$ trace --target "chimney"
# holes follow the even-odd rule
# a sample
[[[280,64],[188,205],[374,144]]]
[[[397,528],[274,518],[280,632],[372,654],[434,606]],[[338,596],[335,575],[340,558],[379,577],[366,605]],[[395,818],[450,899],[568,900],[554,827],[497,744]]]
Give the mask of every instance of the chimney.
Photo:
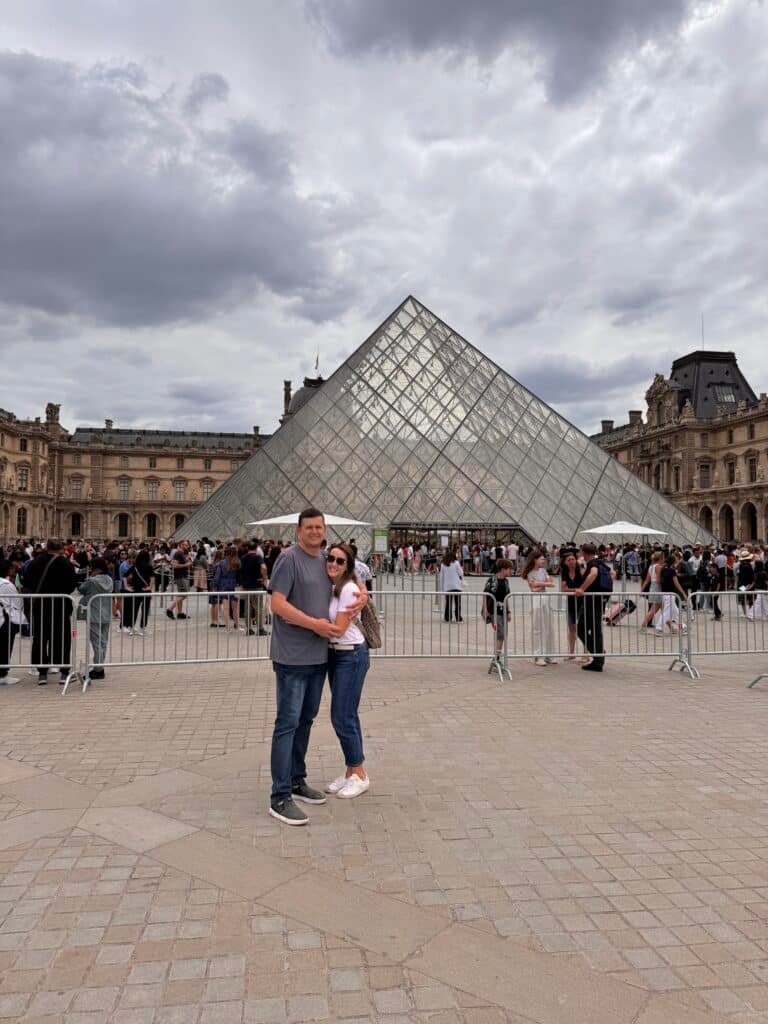
[[[258,425],[253,425],[253,433],[255,438],[259,438],[260,434],[260,426]]]
[[[613,431],[614,427],[614,421],[605,419],[601,421],[601,433],[605,434]]]
[[[114,429],[113,428],[113,420],[109,419],[105,419],[105,429],[110,430]]]
[[[642,410],[629,410],[629,426],[637,426],[642,425]]]
[[[284,415],[287,415],[288,413],[292,395],[292,388],[290,379],[289,380],[284,381]]]

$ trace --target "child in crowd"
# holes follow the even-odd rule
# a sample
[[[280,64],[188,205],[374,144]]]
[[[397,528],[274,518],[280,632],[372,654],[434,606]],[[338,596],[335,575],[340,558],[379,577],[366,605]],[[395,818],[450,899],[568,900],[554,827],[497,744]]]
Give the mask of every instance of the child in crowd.
[[[94,653],[93,666],[89,673],[89,678],[103,680],[105,676],[104,665],[109,638],[111,619],[111,602],[106,600],[95,600],[91,606],[91,614],[89,626],[89,639]],[[78,590],[85,605],[90,598],[113,593],[114,583],[107,561],[102,558],[91,559],[88,578],[78,586]]]

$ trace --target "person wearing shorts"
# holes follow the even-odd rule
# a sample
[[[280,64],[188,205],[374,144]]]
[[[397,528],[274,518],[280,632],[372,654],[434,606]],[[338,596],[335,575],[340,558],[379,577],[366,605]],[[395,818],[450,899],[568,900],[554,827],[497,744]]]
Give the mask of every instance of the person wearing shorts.
[[[511,618],[511,611],[508,604],[505,612],[505,602],[509,592],[508,580],[513,570],[512,564],[507,558],[499,558],[496,563],[496,570],[487,581],[484,592],[483,617],[487,623],[491,625],[495,633],[495,658],[499,658],[503,651],[506,627]]]
[[[179,596],[172,602],[166,610],[167,618],[174,619],[174,609],[177,613],[176,618],[185,620],[187,616],[183,611],[185,596],[190,590],[190,581],[189,577],[192,561],[189,542],[182,540],[170,556],[170,565],[173,573],[174,583],[174,588]]]

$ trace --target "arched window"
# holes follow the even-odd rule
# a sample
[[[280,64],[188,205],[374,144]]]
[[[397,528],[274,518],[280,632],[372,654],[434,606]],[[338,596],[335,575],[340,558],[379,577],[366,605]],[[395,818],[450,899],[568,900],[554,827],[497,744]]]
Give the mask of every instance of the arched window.
[[[707,506],[703,506],[700,511],[699,516],[699,520],[701,527],[709,532],[712,532],[713,524],[713,516],[712,509]]]
[[[128,537],[130,530],[130,519],[128,514],[122,513],[117,516],[117,528],[118,536],[122,538]]]
[[[719,522],[719,531],[721,540],[727,542],[735,540],[734,514],[731,506],[726,504],[720,509]]]
[[[19,536],[27,533],[28,525],[28,515],[26,507],[19,507],[17,511],[16,522],[16,531]]]
[[[82,535],[82,515],[77,512],[71,514],[70,534],[74,537],[78,537]]]
[[[757,509],[753,503],[747,501],[741,511],[741,522],[740,539],[744,541],[753,541],[757,539],[758,534]]]
[[[149,538],[156,538],[158,534],[158,518],[156,514],[152,513],[146,515],[145,523],[146,537]]]

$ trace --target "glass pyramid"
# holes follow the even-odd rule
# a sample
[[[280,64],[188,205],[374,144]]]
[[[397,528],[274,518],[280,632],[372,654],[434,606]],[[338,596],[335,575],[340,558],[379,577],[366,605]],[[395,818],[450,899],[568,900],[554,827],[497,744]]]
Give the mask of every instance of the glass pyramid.
[[[184,523],[176,536],[224,538],[244,535],[247,522],[293,512],[312,504],[329,513],[371,522],[376,527],[517,527],[532,540],[562,542],[575,538],[580,530],[622,519],[665,531],[670,542],[711,542],[712,537],[693,520],[644,483],[414,299],[409,296],[278,431]]]

